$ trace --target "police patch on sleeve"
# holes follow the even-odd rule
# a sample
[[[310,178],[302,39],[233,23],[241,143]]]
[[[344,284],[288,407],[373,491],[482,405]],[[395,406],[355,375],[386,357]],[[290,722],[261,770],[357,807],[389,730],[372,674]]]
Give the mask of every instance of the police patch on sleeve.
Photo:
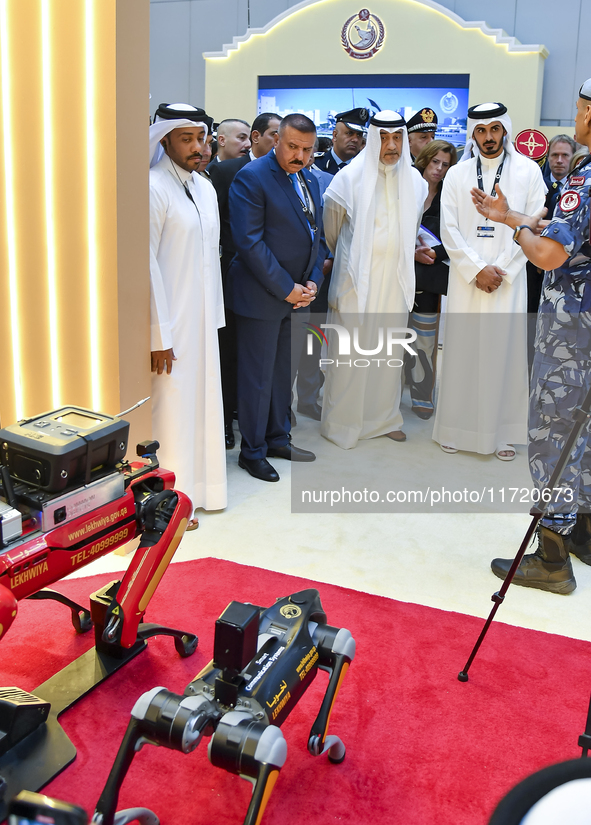
[[[581,197],[577,192],[567,191],[561,197],[559,203],[559,207],[562,211],[567,213],[576,210],[579,206],[581,202]]]

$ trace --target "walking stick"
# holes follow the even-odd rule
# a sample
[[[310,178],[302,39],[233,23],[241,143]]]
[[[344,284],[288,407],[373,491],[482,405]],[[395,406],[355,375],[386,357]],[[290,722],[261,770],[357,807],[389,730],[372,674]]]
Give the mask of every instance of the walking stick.
[[[530,510],[532,520],[501,589],[493,594],[492,599],[494,605],[467,662],[463,669],[458,675],[458,681],[467,682],[469,678],[468,672],[495,616],[498,609],[503,602],[507,591],[521,562],[527,548],[535,532],[538,523],[547,511],[549,501],[544,503],[543,498],[545,490],[549,490],[551,499],[552,491],[558,486],[575,445],[584,427],[591,417],[591,387],[580,407],[575,408],[573,415],[574,421],[572,430],[562,449],[558,460],[549,482],[540,495],[540,504]]]

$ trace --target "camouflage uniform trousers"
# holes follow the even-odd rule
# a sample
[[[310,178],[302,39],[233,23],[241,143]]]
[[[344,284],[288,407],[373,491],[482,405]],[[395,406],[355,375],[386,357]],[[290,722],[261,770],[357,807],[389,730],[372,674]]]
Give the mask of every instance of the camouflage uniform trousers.
[[[529,414],[529,460],[531,476],[536,487],[540,489],[548,485],[565,443],[575,425],[574,410],[583,403],[591,385],[591,361],[589,356],[577,359],[570,358],[566,361],[536,352],[532,369]],[[553,494],[541,524],[559,533],[568,534],[574,527],[577,512],[591,512],[591,434],[587,422],[577,441],[557,487],[562,488],[562,494]]]
[[[588,160],[579,166],[568,182],[568,190],[563,195],[542,235],[562,245],[569,256],[567,261],[555,271],[546,272],[537,323],[536,349],[532,372],[529,427],[529,455],[532,478],[538,488],[547,484],[556,465],[561,451],[574,425],[573,414],[575,408],[583,403],[591,382],[591,257],[590,216],[591,164]],[[557,503],[554,498],[541,524],[566,535],[573,529],[577,512],[591,512],[591,437],[586,423],[565,469],[559,487],[572,489],[572,501],[568,492]]]

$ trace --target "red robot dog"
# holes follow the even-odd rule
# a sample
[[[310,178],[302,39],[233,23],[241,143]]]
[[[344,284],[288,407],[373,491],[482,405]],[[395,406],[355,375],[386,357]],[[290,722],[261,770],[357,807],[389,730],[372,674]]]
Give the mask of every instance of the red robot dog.
[[[130,424],[119,418],[76,407],[66,407],[0,429],[0,641],[12,625],[20,599],[52,599],[69,606],[76,631],[83,632],[94,626],[97,647],[78,659],[75,673],[67,668],[30,694],[17,688],[0,688],[0,768],[0,775],[6,780],[5,799],[25,787],[36,791],[74,758],[76,751],[57,722],[57,716],[85,693],[144,649],[148,637],[159,634],[172,635],[179,655],[188,657],[195,651],[198,639],[191,633],[142,622],[146,608],[180,542],[192,512],[191,499],[174,488],[174,473],[159,468],[156,456],[158,442],[144,442],[136,448],[143,461],[125,462]],[[140,542],[131,563],[120,582],[113,582],[91,595],[91,611],[46,587],[140,535]],[[39,775],[32,775],[31,761],[46,763]],[[82,676],[81,660],[87,657],[86,668],[92,675]],[[58,688],[61,683],[68,685],[67,696]],[[0,787],[0,821],[3,812]]]

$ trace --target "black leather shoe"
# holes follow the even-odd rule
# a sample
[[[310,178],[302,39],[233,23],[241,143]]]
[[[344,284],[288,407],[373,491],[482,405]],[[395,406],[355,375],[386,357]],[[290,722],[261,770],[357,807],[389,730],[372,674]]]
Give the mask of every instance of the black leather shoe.
[[[418,417],[423,420],[429,420],[432,416],[434,411],[435,410],[423,407],[418,407],[412,406],[412,412]]]
[[[240,467],[246,470],[252,476],[264,481],[274,482],[279,481],[279,475],[273,467],[265,458],[257,459],[246,459],[239,453],[238,463]]]
[[[321,421],[321,407],[316,403],[312,404],[298,404],[297,409],[298,413],[300,413],[314,420]]]
[[[272,457],[283,458],[289,460],[303,462],[313,462],[316,458],[315,454],[309,451],[298,448],[289,442],[287,445],[274,448],[269,448],[266,455],[271,458]]]
[[[226,449],[230,450],[235,447],[235,437],[232,425],[225,424],[225,439]]]

